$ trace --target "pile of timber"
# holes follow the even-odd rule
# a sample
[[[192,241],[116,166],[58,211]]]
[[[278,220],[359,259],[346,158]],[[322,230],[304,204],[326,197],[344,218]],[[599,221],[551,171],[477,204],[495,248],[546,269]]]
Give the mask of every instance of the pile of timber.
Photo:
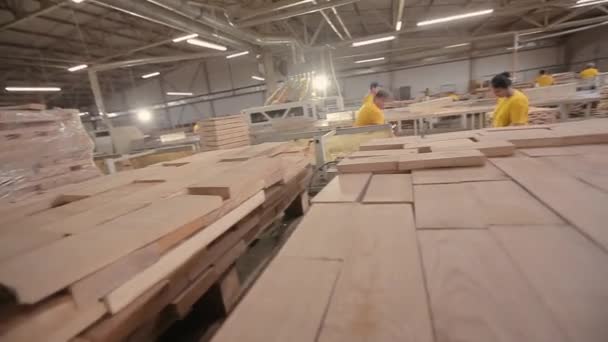
[[[220,286],[226,311],[232,309],[240,282],[232,266],[253,241],[287,209],[305,211],[308,199],[306,190],[312,173],[308,157],[301,150],[287,143],[269,143],[237,149],[207,152],[144,168],[101,177],[73,186],[59,188],[22,203],[0,208],[0,283],[2,287],[0,341],[77,341],[81,342],[152,341],[169,324],[186,316],[196,302],[213,286]]]
[[[67,184],[79,182],[102,175],[94,164],[92,155],[94,146],[82,125],[77,110],[57,109],[47,110],[44,105],[34,104],[16,107],[0,107],[0,197],[7,201],[17,201],[33,194]]]
[[[592,109],[592,115],[596,117],[608,117],[608,86],[603,86],[605,87],[600,88],[600,92],[601,98],[598,104],[597,103],[597,107]]]
[[[201,142],[201,148],[206,151],[236,148],[250,145],[250,136],[249,127],[244,116],[239,115],[226,116],[206,119],[199,122],[199,131]]]
[[[358,162],[357,173],[340,173],[312,200],[313,205],[281,251],[221,327],[212,342],[324,341],[467,341],[471,342],[504,341],[571,341],[604,342],[608,333],[608,287],[599,285],[608,283],[608,134],[608,119],[593,119],[581,122],[431,135],[425,138],[408,137],[372,141],[337,166],[345,172]]]
[[[532,125],[536,125],[551,124],[556,123],[558,119],[560,114],[558,109],[554,108],[533,107],[529,109],[528,120],[528,124]]]

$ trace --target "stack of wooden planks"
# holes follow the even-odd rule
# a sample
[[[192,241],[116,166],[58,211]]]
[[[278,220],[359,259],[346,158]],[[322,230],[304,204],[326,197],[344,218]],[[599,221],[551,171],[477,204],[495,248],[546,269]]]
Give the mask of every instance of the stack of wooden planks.
[[[17,201],[33,194],[67,184],[79,182],[102,175],[94,164],[92,156],[94,146],[82,125],[77,111],[60,109],[46,110],[44,106],[35,104],[18,107],[0,108],[0,198],[12,201]]]
[[[528,118],[528,124],[533,125],[551,124],[556,123],[558,119],[560,114],[558,109],[554,108],[533,107],[529,109]]]
[[[553,125],[475,131],[475,139],[467,138],[468,132],[431,135],[426,138],[394,138],[402,148],[387,151],[405,151],[414,144],[417,151],[398,154],[396,159],[434,154],[435,148],[475,151],[480,143],[499,141],[518,148],[508,156],[487,155],[482,166],[462,166],[458,155],[452,161],[409,171],[401,169],[388,174],[377,171],[339,174],[314,198],[312,207],[281,251],[220,329],[212,342],[327,341],[461,341],[476,342],[499,341],[570,341],[604,342],[608,333],[608,287],[601,285],[608,283],[608,230],[604,229],[608,216],[608,118]],[[381,164],[387,160],[376,159],[367,164]],[[353,159],[378,158],[361,156]],[[421,153],[424,147],[433,151]]]
[[[249,127],[244,116],[240,115],[231,115],[227,116],[217,117],[203,120],[198,123],[202,149],[206,151],[224,149],[228,149],[250,145],[250,136]]]
[[[215,284],[227,289],[222,294],[225,303],[234,303],[239,281],[232,266],[254,240],[286,210],[306,210],[306,192],[311,173],[307,156],[288,143],[269,143],[237,149],[207,152],[144,168],[101,177],[73,186],[62,187],[19,204],[0,208],[0,283],[3,289],[0,341],[88,341],[92,342],[123,341],[138,335],[137,341],[151,341],[173,321],[183,318],[197,301]]]
[[[593,116],[598,117],[608,117],[608,86],[603,86],[605,87],[600,88],[600,92],[601,98],[596,108],[593,108],[592,111]]]

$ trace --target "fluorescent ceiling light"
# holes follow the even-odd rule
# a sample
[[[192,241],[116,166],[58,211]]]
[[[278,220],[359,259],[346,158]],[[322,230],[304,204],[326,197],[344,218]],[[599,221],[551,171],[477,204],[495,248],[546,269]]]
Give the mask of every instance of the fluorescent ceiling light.
[[[378,38],[369,40],[354,42],[353,42],[352,46],[355,47],[363,46],[372,44],[384,42],[393,40],[397,37],[393,36],[388,36],[386,37]]]
[[[72,2],[76,3],[80,3],[84,1],[85,0],[72,0]]]
[[[325,75],[321,74],[317,75],[313,78],[313,87],[314,89],[319,91],[323,91],[328,87],[329,83],[328,79]]]
[[[538,30],[534,31],[520,34],[518,35],[521,36],[531,35],[544,32],[543,30]]]
[[[175,43],[198,37],[198,34],[191,34],[183,36],[173,39],[173,43],[174,41]]]
[[[115,113],[109,113],[108,112],[107,117],[111,118],[116,117],[119,115]]]
[[[402,27],[403,22],[401,21],[403,20],[399,20],[396,25],[396,31],[400,31]]]
[[[71,67],[67,69],[68,71],[73,72],[81,70],[88,68],[88,65],[84,64],[80,65],[79,65]]]
[[[170,96],[191,96],[194,94],[190,92],[167,92],[166,94]]]
[[[138,119],[142,122],[148,122],[152,119],[152,115],[149,110],[141,109],[143,110],[138,110],[136,114]]]
[[[418,21],[417,26],[424,26],[429,25],[446,22],[458,20],[472,17],[484,15],[488,14],[493,13],[494,9],[486,9],[488,10],[484,10],[457,15],[451,16],[435,19],[424,21],[419,22]]]
[[[372,59],[360,60],[354,62],[358,64],[362,63],[365,63],[379,61],[385,60],[385,57],[380,57],[378,58],[374,58]]]
[[[89,112],[83,112],[79,113],[79,116],[84,116],[89,114]]]
[[[198,46],[222,51],[226,51],[227,47],[209,42],[198,39],[189,39],[188,38],[187,43]]]
[[[57,87],[12,87],[10,86],[5,88],[6,91],[13,92],[56,92],[61,91],[61,88]]]
[[[598,0],[600,1],[595,0],[591,0],[585,1],[579,0],[578,2],[577,0],[577,5],[571,6],[571,8],[575,8],[594,5],[605,3],[608,2],[608,0]]]
[[[243,51],[245,52],[241,52],[229,55],[225,58],[230,59],[246,55],[250,54],[249,53],[249,51]]]
[[[145,79],[153,77],[160,75],[160,72],[152,72],[154,73],[147,74],[140,76],[144,79]]]
[[[250,77],[255,80],[261,81],[265,81],[265,79],[263,77],[255,76]]]
[[[470,45],[470,43],[462,43],[460,44],[456,44],[443,47],[447,49],[461,47]]]

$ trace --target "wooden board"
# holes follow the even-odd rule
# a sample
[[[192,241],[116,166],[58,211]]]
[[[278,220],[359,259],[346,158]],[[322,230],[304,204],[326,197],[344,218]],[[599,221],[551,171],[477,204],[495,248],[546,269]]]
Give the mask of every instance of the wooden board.
[[[212,196],[189,196],[185,195],[159,201],[147,207],[129,214],[89,231],[62,239],[13,259],[0,263],[0,283],[12,290],[20,303],[35,303],[92,273],[116,261],[122,257],[180,228],[191,226],[201,227],[206,224],[206,216],[221,206],[221,198]]]
[[[439,230],[418,232],[434,323],[437,342],[458,341],[477,342],[500,341],[508,342],[513,341],[545,342],[550,341],[567,341],[564,335],[552,314],[516,267],[512,264],[511,260],[487,230]]]
[[[232,267],[229,271],[228,270],[220,281],[219,285],[222,297],[222,301],[226,312],[232,311],[241,292],[241,283],[239,279],[238,273],[235,267]]]
[[[476,181],[482,181],[505,180],[509,178],[491,163],[486,163],[485,165],[481,166],[448,168],[438,169],[414,170],[412,171],[413,181],[414,184],[431,184],[452,183],[456,183]]]
[[[526,155],[531,157],[552,156],[572,155],[589,154],[608,154],[608,144],[598,144],[594,145],[580,145],[570,146],[556,147],[534,148],[520,149],[520,151]]]
[[[431,147],[431,152],[454,151],[469,149],[474,149],[478,150],[482,153],[487,157],[496,157],[509,156],[513,155],[516,149],[515,145],[507,141],[497,140],[488,140],[486,141],[480,141],[475,143],[471,145],[455,146],[437,146]]]
[[[412,177],[408,174],[388,174],[386,175],[373,175],[362,200],[363,203],[394,203],[413,202],[413,196]]]
[[[486,142],[500,140],[509,142],[513,144],[518,148],[546,147],[557,146],[563,146],[562,136],[552,130],[518,130],[516,131],[510,131],[486,133],[478,139],[481,142]]]
[[[366,157],[362,158],[344,159],[337,164],[337,168],[340,173],[357,173],[380,172],[394,172],[398,170],[398,165],[401,155],[390,155],[386,156]]]
[[[27,227],[22,227],[25,229],[17,230],[16,229],[0,234],[0,262],[7,259],[43,246],[57,240],[61,239],[64,235],[59,233],[45,231]]]
[[[608,289],[600,284],[608,284],[608,255],[570,226],[497,226],[490,228],[493,234],[505,249],[555,316],[560,326],[572,341],[604,342],[608,333],[606,318],[608,314]]]
[[[491,160],[494,164],[545,204],[557,212],[571,224],[583,232],[605,248],[608,248],[608,230],[604,227],[608,220],[608,210],[605,209],[608,202],[608,194],[569,175],[564,172],[533,158],[503,158]]]
[[[555,156],[541,157],[537,158],[551,166],[563,171],[584,182],[608,193],[608,155],[596,154],[587,154],[583,155]]]
[[[359,174],[338,175],[327,184],[323,190],[314,197],[312,199],[312,203],[352,202],[356,202],[360,199],[363,192],[369,181],[371,174],[367,173]]]
[[[265,199],[263,191],[259,193],[245,202],[229,213],[225,215],[172,250],[162,256],[160,260],[150,267],[139,273],[133,278],[110,293],[105,299],[108,308],[111,313],[115,313],[124,308],[144,292],[163,280],[176,269],[183,265],[198,252],[202,250],[209,244],[263,203]]]
[[[413,154],[409,155],[403,155],[399,157],[398,167],[399,171],[404,171],[420,169],[469,166],[477,166],[484,165],[486,158],[482,153],[476,150],[464,150],[460,151],[451,151]]]
[[[281,257],[275,259],[256,282],[241,302],[235,309],[212,340],[212,342],[232,342],[237,341],[260,342],[314,342],[321,324],[334,286],[339,273],[341,262],[332,260],[320,260],[303,258]]]
[[[486,228],[490,225],[513,224],[559,224],[563,221],[551,211],[512,181],[489,181],[487,182],[478,182],[426,185],[414,185],[414,191],[416,218],[417,228]]]
[[[358,151],[354,152],[347,156],[347,158],[360,158],[369,157],[386,156],[390,156],[406,154],[419,153],[414,149],[396,149],[392,150],[376,150],[362,151]]]
[[[349,252],[343,262],[342,270],[331,299],[325,320],[318,338],[318,342],[341,341],[361,342],[374,341],[412,341],[429,342],[433,341],[432,330],[413,218],[412,207],[407,204],[363,205],[343,219],[350,228],[348,234],[351,235]],[[314,244],[319,239],[312,239],[307,243]],[[323,229],[332,229],[330,225],[323,225]]]

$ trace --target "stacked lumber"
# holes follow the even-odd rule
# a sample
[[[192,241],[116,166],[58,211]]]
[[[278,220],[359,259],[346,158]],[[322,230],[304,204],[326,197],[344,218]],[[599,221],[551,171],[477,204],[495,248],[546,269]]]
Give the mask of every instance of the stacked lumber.
[[[212,342],[321,341],[465,341],[476,342],[499,341],[575,341],[604,342],[608,333],[608,287],[597,285],[608,283],[608,210],[608,184],[608,140],[599,144],[600,136],[608,135],[608,118],[548,126],[476,131],[478,138],[498,134],[495,140],[533,143],[534,135],[541,141],[549,138],[545,131],[554,132],[566,146],[520,149],[517,155],[487,158],[485,165],[419,169],[388,174],[369,172],[339,174],[313,199],[314,203],[284,247],[219,330]],[[471,149],[470,144],[458,140],[455,147]],[[595,143],[591,145],[576,145],[577,141]],[[428,136],[440,142],[441,134]]]
[[[227,149],[250,145],[249,127],[245,119],[242,115],[233,115],[206,119],[199,122],[199,132],[201,140],[201,148],[206,151],[223,149]]]
[[[46,110],[43,105],[29,105],[20,107],[0,108],[0,197],[13,201],[21,200],[30,195],[64,185],[83,181],[101,175],[100,171],[95,167],[92,156],[94,145],[82,125],[77,111],[61,109]]]
[[[529,109],[528,118],[528,124],[534,125],[551,124],[556,123],[558,119],[560,114],[558,109],[554,108],[533,107]]]
[[[573,72],[565,72],[563,73],[556,73],[552,75],[554,79],[554,84],[558,85],[561,84],[573,83],[577,82],[576,74]]]
[[[603,86],[605,87],[600,88],[600,92],[601,98],[596,108],[592,109],[592,115],[595,117],[608,117],[608,86]]]
[[[235,262],[261,233],[287,211],[303,213],[307,205],[306,189],[311,175],[307,156],[289,143],[256,145],[236,150],[206,152],[166,163],[101,177],[72,186],[58,188],[20,204],[0,208],[0,284],[4,290],[0,306],[4,316],[0,325],[0,341],[125,341],[131,336],[138,336],[143,341],[153,341],[171,322],[184,318],[199,299],[213,286],[219,285],[226,312],[233,307],[240,281],[232,268]],[[243,156],[240,160],[234,160],[236,152]]]

